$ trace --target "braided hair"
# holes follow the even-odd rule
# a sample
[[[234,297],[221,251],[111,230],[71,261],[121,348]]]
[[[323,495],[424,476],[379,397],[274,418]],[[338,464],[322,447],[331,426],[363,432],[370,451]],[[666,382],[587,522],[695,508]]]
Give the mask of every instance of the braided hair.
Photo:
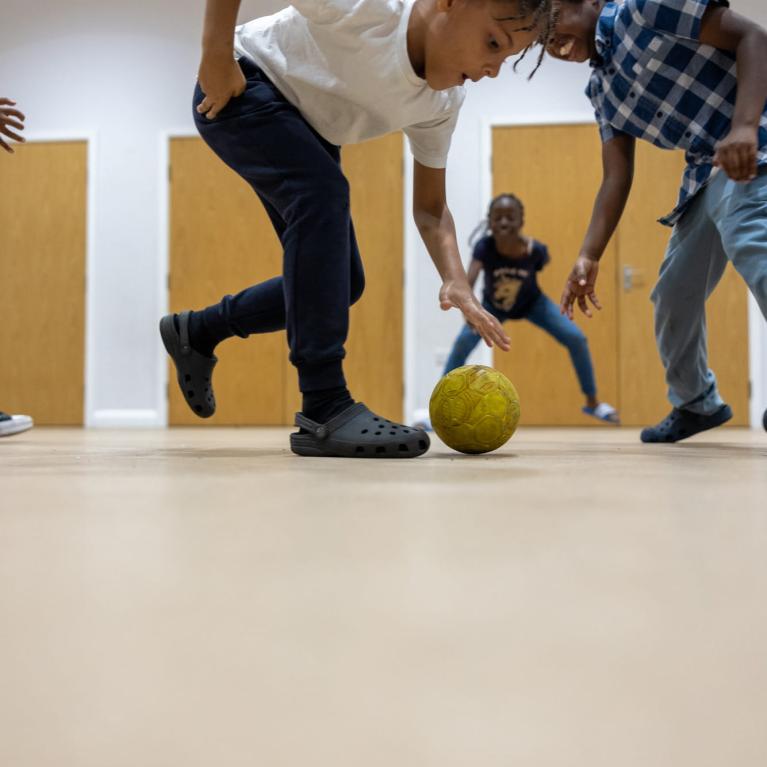
[[[519,209],[522,220],[524,221],[524,206],[522,202],[518,197],[511,193],[502,193],[492,199],[490,202],[485,216],[474,229],[470,235],[468,242],[472,249],[481,238],[487,236],[491,233],[490,222],[490,216],[495,205],[502,200],[508,200],[517,205]]]
[[[524,49],[514,62],[513,68],[515,72],[530,50],[537,46],[541,48],[535,67],[528,77],[528,81],[534,76],[542,64],[546,51],[546,47],[552,37],[559,14],[559,3],[555,0],[516,0],[517,6],[517,14],[497,19],[500,21],[511,20],[520,20],[532,17],[531,22],[526,26],[521,28],[520,31],[533,31],[540,26],[540,31],[537,39]]]

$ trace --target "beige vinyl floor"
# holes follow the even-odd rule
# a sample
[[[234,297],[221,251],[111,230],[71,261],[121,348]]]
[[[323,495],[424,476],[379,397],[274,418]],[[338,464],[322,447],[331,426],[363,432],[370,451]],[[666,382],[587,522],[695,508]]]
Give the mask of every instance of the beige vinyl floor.
[[[635,430],[522,430],[503,450],[485,457],[461,457],[438,444],[422,459],[399,461],[304,459],[288,453],[286,429],[189,429],[109,432],[41,428],[0,442],[0,766],[7,767],[760,767],[767,765],[767,433],[724,428],[678,446],[642,446]]]

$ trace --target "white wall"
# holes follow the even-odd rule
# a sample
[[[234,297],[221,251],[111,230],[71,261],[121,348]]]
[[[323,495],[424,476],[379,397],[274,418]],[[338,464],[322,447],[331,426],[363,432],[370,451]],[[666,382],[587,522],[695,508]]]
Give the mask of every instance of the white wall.
[[[155,325],[168,299],[162,282],[164,244],[161,205],[163,182],[161,136],[173,130],[193,131],[190,102],[198,62],[203,0],[133,1],[129,3],[89,0],[41,0],[35,3],[4,0],[0,34],[0,94],[15,98],[26,113],[28,135],[95,134],[95,167],[91,169],[95,188],[89,280],[89,390],[87,419],[90,424],[162,424],[166,410],[162,388],[164,365]],[[482,215],[486,200],[481,184],[481,126],[489,117],[557,121],[565,115],[590,119],[591,110],[582,93],[588,68],[547,61],[531,84],[506,68],[496,81],[481,83],[470,90],[455,139],[449,170],[449,196],[462,244]],[[408,222],[406,253],[408,265],[408,410],[426,403],[439,371],[434,354],[448,347],[461,322],[457,312],[441,313],[437,303],[438,279],[412,225]],[[767,340],[760,317],[752,333],[752,358],[763,383],[753,410],[767,406]],[[243,4],[242,19],[266,14],[287,4],[281,0],[252,0]],[[767,12],[761,0],[740,0],[737,8],[767,24]]]

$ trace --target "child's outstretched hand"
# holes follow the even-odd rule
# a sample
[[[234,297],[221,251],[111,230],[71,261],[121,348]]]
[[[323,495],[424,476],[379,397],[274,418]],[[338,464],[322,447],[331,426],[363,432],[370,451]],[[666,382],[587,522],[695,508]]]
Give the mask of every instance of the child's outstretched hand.
[[[562,314],[566,314],[572,321],[574,317],[573,306],[576,299],[580,310],[591,319],[592,315],[586,300],[587,297],[596,309],[601,311],[602,307],[595,293],[595,284],[598,274],[599,264],[597,260],[581,255],[576,261],[570,274],[567,279],[560,303],[560,310]]]
[[[200,67],[198,77],[201,89],[205,97],[197,107],[197,113],[206,116],[209,120],[213,120],[232,98],[239,96],[243,93],[246,87],[246,81],[241,69],[229,50],[228,52],[204,55]]]
[[[10,153],[14,152],[12,146],[2,138],[5,136],[20,143],[24,143],[25,139],[15,131],[24,130],[24,125],[25,115],[20,111],[13,108],[17,102],[7,98],[0,98],[0,135],[0,146],[6,151]]]
[[[483,339],[489,347],[496,346],[507,352],[510,348],[510,341],[499,321],[484,309],[474,294],[468,283],[462,284],[450,281],[443,283],[439,296],[441,309],[445,311],[455,307],[461,311],[468,325],[472,327]]]
[[[721,168],[729,178],[737,182],[748,182],[756,178],[757,172],[758,130],[748,126],[734,126],[729,134],[717,144],[714,159],[714,165]]]

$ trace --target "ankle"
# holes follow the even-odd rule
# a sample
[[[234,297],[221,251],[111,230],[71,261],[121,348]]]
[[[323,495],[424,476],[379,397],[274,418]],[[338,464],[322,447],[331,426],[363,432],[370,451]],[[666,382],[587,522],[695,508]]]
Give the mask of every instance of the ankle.
[[[189,321],[189,332],[190,344],[195,351],[205,357],[213,357],[215,348],[217,344],[217,340],[210,335],[204,322],[203,312],[191,311]],[[178,330],[178,322],[177,315],[174,315],[174,322]]]
[[[302,413],[308,418],[318,423],[325,423],[336,415],[354,404],[353,400],[347,387],[341,386],[328,389],[308,392],[303,393]]]

